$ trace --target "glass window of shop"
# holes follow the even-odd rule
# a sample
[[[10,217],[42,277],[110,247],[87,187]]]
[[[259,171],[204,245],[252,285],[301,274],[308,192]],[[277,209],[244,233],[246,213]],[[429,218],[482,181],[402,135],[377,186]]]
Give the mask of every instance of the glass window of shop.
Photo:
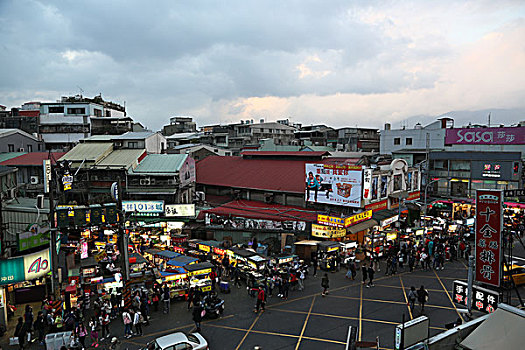
[[[469,160],[450,160],[450,170],[457,171],[470,171],[471,168]]]

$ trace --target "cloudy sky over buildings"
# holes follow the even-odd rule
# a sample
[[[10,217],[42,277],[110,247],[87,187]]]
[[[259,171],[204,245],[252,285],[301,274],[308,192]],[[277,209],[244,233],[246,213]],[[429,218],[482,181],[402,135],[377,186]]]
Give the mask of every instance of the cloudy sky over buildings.
[[[287,119],[305,124],[325,123],[334,126],[381,127],[386,120],[395,123],[415,115],[438,115],[451,110],[517,109],[525,107],[525,1],[446,1],[178,1],[52,1],[0,0],[0,104],[12,107],[31,100],[50,101],[82,91],[89,97],[102,93],[104,98],[126,104],[129,114],[152,129],[159,129],[173,115],[194,115],[198,124],[237,122],[242,119]],[[496,120],[507,124],[516,120]]]

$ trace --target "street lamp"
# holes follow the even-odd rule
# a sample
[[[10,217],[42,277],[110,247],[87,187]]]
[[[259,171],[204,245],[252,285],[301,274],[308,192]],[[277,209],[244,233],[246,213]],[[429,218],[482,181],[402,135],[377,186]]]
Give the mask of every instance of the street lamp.
[[[424,234],[426,237],[426,226],[427,206],[427,194],[428,186],[434,183],[439,181],[439,179],[438,179],[431,181],[426,184],[424,190],[424,225],[425,231],[424,229]]]

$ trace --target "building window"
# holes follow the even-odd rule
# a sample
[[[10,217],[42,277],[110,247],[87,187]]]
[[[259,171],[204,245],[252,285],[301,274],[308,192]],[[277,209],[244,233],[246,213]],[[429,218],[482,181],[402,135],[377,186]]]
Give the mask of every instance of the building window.
[[[68,108],[67,111],[68,114],[72,115],[85,114],[85,108]]]
[[[28,152],[32,152],[33,150],[32,145],[28,144],[27,146],[27,150]]]
[[[394,145],[400,145],[400,138],[394,138]]]
[[[94,115],[97,117],[102,117],[102,110],[98,109],[94,109]]]
[[[110,116],[111,118],[111,110],[106,110],[105,112],[105,116],[109,118]]]
[[[412,138],[406,138],[406,145],[412,145]]]
[[[14,144],[8,144],[8,152],[14,152],[15,146],[14,148]]]
[[[49,109],[49,113],[64,113],[64,107],[62,106],[50,106]]]
[[[137,149],[139,148],[139,142],[135,141],[129,141],[128,144],[128,148]]]

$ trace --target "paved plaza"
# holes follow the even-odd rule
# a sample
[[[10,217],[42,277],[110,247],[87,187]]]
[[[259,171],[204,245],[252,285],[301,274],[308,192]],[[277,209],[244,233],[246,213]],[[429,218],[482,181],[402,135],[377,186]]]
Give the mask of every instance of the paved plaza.
[[[381,349],[392,349],[394,345],[394,327],[401,322],[404,314],[406,320],[422,315],[418,305],[412,314],[407,305],[407,295],[411,285],[419,288],[422,284],[429,292],[429,301],[424,314],[429,317],[430,323],[429,336],[445,331],[445,324],[456,321],[461,316],[452,300],[452,284],[455,279],[466,281],[467,270],[463,261],[446,264],[445,270],[402,272],[392,276],[385,276],[383,270],[376,273],[375,286],[367,289],[359,280],[352,281],[345,278],[345,271],[329,273],[330,283],[330,294],[322,298],[320,285],[321,273],[314,277],[310,275],[306,281],[305,291],[292,291],[287,301],[275,297],[269,298],[266,311],[256,314],[252,311],[255,300],[248,296],[245,288],[235,288],[231,294],[221,296],[226,300],[226,309],[223,318],[204,322],[202,326],[202,334],[209,341],[210,349],[253,349],[256,345],[266,350],[289,349],[344,349],[349,326],[359,326],[358,336],[360,340],[371,341],[379,337]],[[142,337],[135,337],[123,342],[123,346],[132,349],[137,349],[157,337],[177,331],[191,331],[194,327],[190,312],[186,310],[186,302],[172,304],[171,314],[167,316],[159,312],[153,313],[151,325],[145,328],[146,335]],[[514,297],[512,305],[518,305],[518,300]],[[522,287],[520,293],[525,294]]]

